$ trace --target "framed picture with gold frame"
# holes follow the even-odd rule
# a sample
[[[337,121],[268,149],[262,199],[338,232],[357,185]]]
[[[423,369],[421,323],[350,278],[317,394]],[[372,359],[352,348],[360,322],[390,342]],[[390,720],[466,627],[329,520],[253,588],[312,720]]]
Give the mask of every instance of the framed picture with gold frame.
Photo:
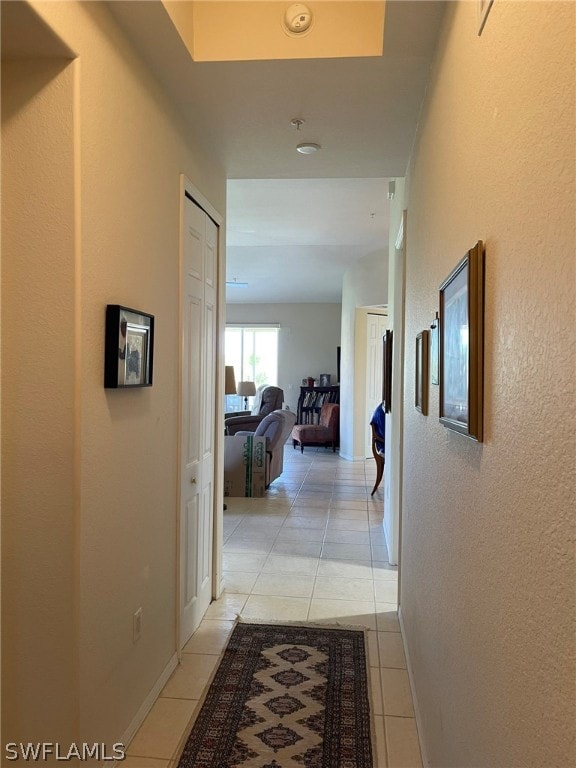
[[[424,415],[428,415],[428,360],[429,334],[428,330],[424,330],[417,335],[416,340],[415,373],[415,407]]]
[[[439,290],[440,360],[439,370],[440,386],[440,422],[448,428],[479,442],[483,441],[483,357],[484,335],[484,245],[480,240],[463,258],[441,285]]]

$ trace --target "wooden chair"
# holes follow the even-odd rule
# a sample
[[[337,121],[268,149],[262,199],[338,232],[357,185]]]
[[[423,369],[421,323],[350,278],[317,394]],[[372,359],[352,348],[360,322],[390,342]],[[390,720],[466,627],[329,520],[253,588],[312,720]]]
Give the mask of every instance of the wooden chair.
[[[384,437],[379,434],[373,422],[370,424],[372,435],[372,451],[376,464],[377,474],[375,483],[371,495],[374,495],[382,479],[384,469],[385,459],[384,449],[378,446],[384,444]]]

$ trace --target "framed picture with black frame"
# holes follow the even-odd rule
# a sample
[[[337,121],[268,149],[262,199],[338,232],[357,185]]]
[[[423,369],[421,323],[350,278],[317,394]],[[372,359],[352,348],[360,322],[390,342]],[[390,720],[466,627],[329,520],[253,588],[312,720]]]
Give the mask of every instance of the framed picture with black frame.
[[[484,245],[480,240],[463,258],[441,285],[439,290],[440,358],[439,372],[440,384],[440,422],[448,428],[479,442],[483,441],[483,357],[484,335]]]
[[[119,305],[107,305],[106,312],[104,383],[105,388],[132,388],[152,386],[154,337],[154,316],[144,312]]]
[[[382,402],[385,413],[391,413],[392,378],[392,361],[393,339],[393,334],[392,330],[386,330],[383,339],[383,366],[382,389]]]

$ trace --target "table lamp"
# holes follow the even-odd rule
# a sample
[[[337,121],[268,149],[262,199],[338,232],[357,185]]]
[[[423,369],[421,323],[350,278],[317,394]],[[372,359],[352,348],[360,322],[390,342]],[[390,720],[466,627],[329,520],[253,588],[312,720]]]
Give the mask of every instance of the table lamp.
[[[237,394],[244,397],[244,406],[245,410],[248,410],[248,397],[256,394],[255,382],[251,381],[240,381],[237,386]]]
[[[237,394],[236,384],[235,379],[234,366],[225,366],[225,395]]]

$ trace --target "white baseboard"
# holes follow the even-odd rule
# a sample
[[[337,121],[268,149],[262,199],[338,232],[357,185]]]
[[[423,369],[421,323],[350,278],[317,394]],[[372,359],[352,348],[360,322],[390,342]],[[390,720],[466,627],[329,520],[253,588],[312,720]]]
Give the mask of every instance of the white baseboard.
[[[417,698],[412,666],[407,645],[401,605],[398,608],[398,615],[405,656],[407,669],[411,691],[418,737],[423,765],[426,768],[430,768],[426,747],[424,740],[424,731],[422,723],[421,714]]]
[[[128,748],[129,744],[144,721],[168,680],[178,665],[178,658],[176,652],[171,658],[141,706],[130,724],[119,741]],[[122,763],[115,762],[112,764],[108,763],[106,768],[121,768]]]

